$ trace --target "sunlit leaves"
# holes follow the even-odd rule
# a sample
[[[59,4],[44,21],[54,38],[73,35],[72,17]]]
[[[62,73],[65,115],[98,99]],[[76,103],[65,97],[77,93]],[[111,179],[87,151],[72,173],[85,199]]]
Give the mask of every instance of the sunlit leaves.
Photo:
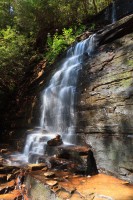
[[[84,26],[80,26],[80,28],[76,28],[75,26],[75,33],[72,28],[66,29],[65,27],[62,31],[62,34],[59,35],[57,31],[53,37],[52,37],[48,34],[47,42],[47,46],[48,46],[46,55],[45,55],[49,63],[53,63],[54,62],[56,57],[62,52],[70,45],[74,42],[76,37],[79,33],[84,32],[82,31],[86,28]]]
[[[96,15],[95,13],[100,11],[113,0],[46,0],[0,0],[0,85],[0,89],[5,86],[10,89],[16,86],[23,76],[25,69],[28,68],[28,63],[34,52],[35,55],[42,55],[47,58],[50,63],[54,62],[55,58],[70,45],[72,44],[75,39],[76,35],[80,34],[84,29],[81,25],[85,19],[89,20],[90,16]],[[92,31],[95,27],[95,23],[91,25]],[[50,33],[49,37],[46,36]],[[75,27],[81,27],[78,29]]]
[[[7,26],[7,28],[0,31],[0,84],[2,84],[4,89],[4,86],[10,90],[11,89],[18,83],[21,78],[25,67],[26,62],[26,60],[28,64],[28,60],[29,58],[27,54],[27,59],[25,55],[28,53],[29,53],[29,40],[23,35],[18,32],[15,28],[11,28],[10,26]]]

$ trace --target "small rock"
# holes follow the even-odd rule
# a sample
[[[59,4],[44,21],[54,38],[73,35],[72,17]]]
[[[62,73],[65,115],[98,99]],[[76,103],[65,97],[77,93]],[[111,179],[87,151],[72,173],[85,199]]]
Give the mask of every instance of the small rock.
[[[41,170],[43,171],[47,171],[48,169],[49,168],[45,167]]]
[[[63,144],[62,139],[60,135],[57,135],[56,137],[48,141],[47,144],[50,146],[58,146],[62,144]]]
[[[85,183],[86,181],[87,180],[82,180],[82,183]]]
[[[59,199],[69,199],[71,196],[72,195],[68,192],[64,190],[60,190],[62,191],[59,191],[58,196]]]
[[[7,177],[7,181],[9,181],[15,178],[15,175],[13,174],[8,174]]]
[[[44,176],[48,178],[54,177],[55,175],[55,173],[53,172],[48,172],[44,173]]]
[[[2,153],[7,153],[8,151],[8,149],[1,149],[0,153],[1,152]]]
[[[127,182],[129,181],[122,183],[123,185],[127,185],[131,183]]]
[[[75,178],[79,177],[79,175],[73,175],[74,179]]]
[[[60,190],[60,188],[57,184],[55,185],[50,189],[55,193]]]
[[[124,176],[131,174],[130,173],[130,171],[129,170],[124,168],[120,168],[120,174]]]
[[[12,173],[16,176],[21,173],[19,172],[22,170],[18,170]]]
[[[53,180],[50,180],[46,181],[46,184],[50,186],[54,186],[58,184],[58,182]]]
[[[44,168],[45,166],[46,168],[46,164],[42,163],[38,163],[40,164],[29,164],[28,167],[31,171],[38,170],[40,170]]]

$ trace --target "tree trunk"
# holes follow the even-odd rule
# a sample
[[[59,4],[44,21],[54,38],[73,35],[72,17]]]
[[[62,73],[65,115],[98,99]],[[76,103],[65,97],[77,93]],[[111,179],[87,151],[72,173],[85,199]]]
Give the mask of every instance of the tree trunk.
[[[96,6],[96,2],[97,1],[93,0],[93,3],[96,15],[98,13],[97,4]]]

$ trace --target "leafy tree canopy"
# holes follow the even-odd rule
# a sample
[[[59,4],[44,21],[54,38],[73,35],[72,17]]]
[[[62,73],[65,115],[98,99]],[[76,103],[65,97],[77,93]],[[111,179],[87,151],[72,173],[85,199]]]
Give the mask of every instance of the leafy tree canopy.
[[[109,4],[112,0],[45,0],[1,0],[0,3],[0,91],[4,91],[6,95],[7,94],[13,91],[19,84],[22,79],[25,72],[29,65],[29,61],[32,56],[38,53],[44,56],[51,62],[53,62],[54,58],[63,50],[74,41],[76,35],[79,33],[77,28],[74,34],[73,30],[75,31],[72,27],[76,27],[81,26],[84,20],[89,19],[89,17],[96,14]],[[48,33],[50,36],[48,39]],[[82,28],[79,30],[83,30]]]

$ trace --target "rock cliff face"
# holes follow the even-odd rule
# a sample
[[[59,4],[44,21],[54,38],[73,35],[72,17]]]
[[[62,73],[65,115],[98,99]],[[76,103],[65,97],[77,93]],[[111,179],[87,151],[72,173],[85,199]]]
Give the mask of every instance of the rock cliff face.
[[[133,0],[113,0],[111,4],[106,8],[99,13],[95,18],[95,20],[96,20],[100,22],[105,24],[107,23],[111,23],[124,17],[128,15],[133,13]]]
[[[94,152],[98,168],[104,171],[107,171],[120,177],[133,182],[133,142],[133,32],[123,37],[105,45],[101,45],[98,50],[96,54],[89,62],[85,64],[82,76],[81,77],[79,86],[78,91],[81,91],[78,98],[78,109],[77,132],[84,135],[86,143],[90,144],[94,150]],[[115,34],[115,31],[112,33]]]
[[[79,84],[77,90],[78,95],[77,110],[77,132],[83,136],[86,143],[92,146],[96,160],[97,165],[99,170],[105,171],[127,180],[133,182],[133,113],[133,25],[133,14],[117,23],[109,26],[97,33],[100,45],[95,55],[84,64],[82,73],[80,77]],[[47,81],[56,67],[47,68],[43,60],[41,63],[28,74],[20,88],[14,102],[13,113],[11,110],[10,117],[11,127],[9,126],[10,130],[12,127],[11,137],[16,131],[18,134],[18,138],[20,138],[20,129],[29,128],[38,125],[40,110],[40,92],[47,86]],[[3,119],[3,123],[7,127],[9,122]],[[7,119],[9,119],[8,115],[7,111]],[[22,132],[24,134],[23,129]]]

